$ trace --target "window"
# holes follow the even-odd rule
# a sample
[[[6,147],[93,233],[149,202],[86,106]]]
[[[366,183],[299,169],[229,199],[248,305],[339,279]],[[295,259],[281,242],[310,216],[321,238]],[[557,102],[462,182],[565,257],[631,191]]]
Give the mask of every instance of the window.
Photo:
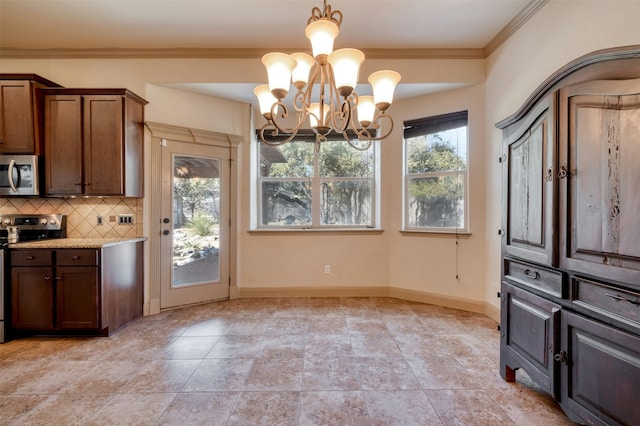
[[[344,141],[341,135],[321,143],[317,153],[314,141],[314,134],[310,132],[297,137],[293,141],[277,146],[270,146],[262,142],[258,141],[258,228],[370,228],[375,226],[374,204],[376,187],[375,142],[366,150],[357,150]],[[357,147],[358,141],[354,141]]]
[[[467,194],[468,178],[467,140],[468,132],[468,112],[465,111],[404,122],[404,149],[405,167],[404,198],[404,229],[411,231],[454,232],[466,232],[468,227],[468,198]]]

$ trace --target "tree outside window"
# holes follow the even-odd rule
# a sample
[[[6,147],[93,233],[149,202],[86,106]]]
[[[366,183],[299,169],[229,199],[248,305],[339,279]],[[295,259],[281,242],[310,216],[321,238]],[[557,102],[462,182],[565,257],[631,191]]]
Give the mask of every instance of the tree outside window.
[[[458,232],[467,230],[467,179],[468,175],[467,162],[467,126],[468,118],[467,111],[405,122],[405,229],[441,232]]]
[[[369,149],[362,151],[355,149],[343,140],[331,140],[321,143],[320,150],[316,152],[313,137],[303,137],[276,147],[259,142],[259,185],[260,227],[273,228],[372,227],[374,223],[373,210],[375,180],[374,143]]]

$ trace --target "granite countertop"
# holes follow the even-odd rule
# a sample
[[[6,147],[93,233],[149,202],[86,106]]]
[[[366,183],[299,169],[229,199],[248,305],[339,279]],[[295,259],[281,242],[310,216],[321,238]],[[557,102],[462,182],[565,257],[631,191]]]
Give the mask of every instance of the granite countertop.
[[[48,248],[53,249],[76,248],[101,248],[126,243],[145,241],[147,237],[139,237],[137,238],[63,238],[21,242],[9,244],[9,248],[16,249]]]

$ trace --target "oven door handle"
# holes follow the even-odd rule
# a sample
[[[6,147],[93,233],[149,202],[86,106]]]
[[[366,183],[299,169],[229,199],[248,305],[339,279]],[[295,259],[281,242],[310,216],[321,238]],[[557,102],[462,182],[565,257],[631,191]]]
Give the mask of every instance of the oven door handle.
[[[14,192],[18,192],[18,190],[13,179],[13,171],[15,167],[15,160],[10,160],[8,168],[8,181],[12,191]]]

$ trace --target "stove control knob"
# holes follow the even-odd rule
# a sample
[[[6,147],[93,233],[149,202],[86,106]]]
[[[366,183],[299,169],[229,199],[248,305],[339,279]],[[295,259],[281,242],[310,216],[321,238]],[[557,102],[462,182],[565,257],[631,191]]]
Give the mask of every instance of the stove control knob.
[[[6,218],[2,223],[4,225],[10,225],[11,223],[11,219]]]
[[[56,219],[52,218],[48,220],[48,224],[51,225],[55,225],[57,223]]]
[[[40,224],[45,225],[48,223],[47,219],[41,219],[40,222]]]

